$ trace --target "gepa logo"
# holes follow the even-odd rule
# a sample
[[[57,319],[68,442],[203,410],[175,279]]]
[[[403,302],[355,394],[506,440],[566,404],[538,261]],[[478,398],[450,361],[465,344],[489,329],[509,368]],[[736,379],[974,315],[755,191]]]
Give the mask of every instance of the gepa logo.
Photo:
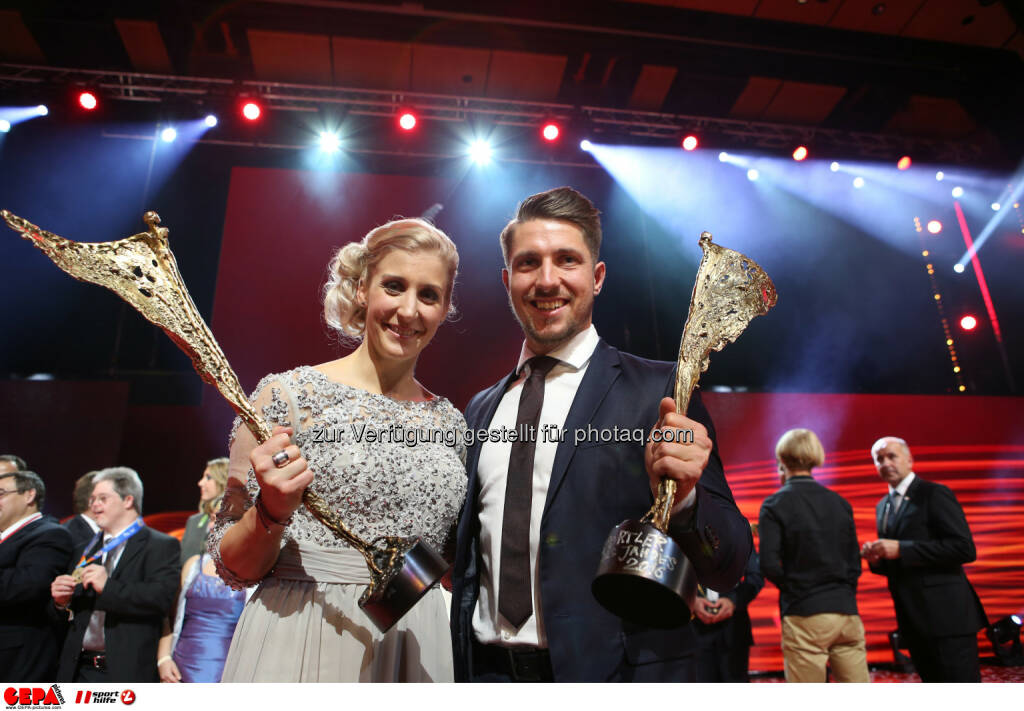
[[[64,701],[58,686],[54,684],[48,689],[37,687],[6,687],[4,694],[4,699],[9,709],[15,708],[19,709],[30,708],[38,709],[55,708],[60,708]]]

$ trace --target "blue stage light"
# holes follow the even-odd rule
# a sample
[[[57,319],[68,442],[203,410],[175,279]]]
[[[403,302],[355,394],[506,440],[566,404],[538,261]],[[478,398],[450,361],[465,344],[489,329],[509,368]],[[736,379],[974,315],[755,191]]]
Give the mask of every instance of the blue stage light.
[[[319,145],[321,150],[326,153],[335,153],[339,151],[341,146],[341,140],[337,133],[326,131],[321,131],[319,139]]]
[[[171,143],[176,139],[177,135],[177,131],[172,127],[166,127],[161,131],[160,136],[163,141],[167,143]]]
[[[470,145],[469,155],[473,162],[479,165],[483,165],[489,163],[491,159],[491,148],[487,141],[477,139]]]

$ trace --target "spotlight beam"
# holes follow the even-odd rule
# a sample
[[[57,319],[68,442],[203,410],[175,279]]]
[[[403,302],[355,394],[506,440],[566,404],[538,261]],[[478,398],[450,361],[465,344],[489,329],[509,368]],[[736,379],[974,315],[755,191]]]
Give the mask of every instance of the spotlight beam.
[[[971,255],[970,259],[993,330],[1002,359],[1006,378],[1011,392],[1015,392],[1015,385],[1001,333],[1001,329],[996,314],[989,290],[979,261],[976,255],[976,250],[962,209],[959,202],[955,202],[954,206],[960,228],[968,251]]]
[[[969,259],[973,259],[975,254],[994,232],[1001,219],[1009,212],[1008,208],[1014,203],[1019,201],[1024,193],[1024,172],[1019,171],[1015,189],[1006,200],[1000,201],[1000,208],[984,227],[975,242],[969,246],[964,255],[960,258],[959,263],[965,264]]]

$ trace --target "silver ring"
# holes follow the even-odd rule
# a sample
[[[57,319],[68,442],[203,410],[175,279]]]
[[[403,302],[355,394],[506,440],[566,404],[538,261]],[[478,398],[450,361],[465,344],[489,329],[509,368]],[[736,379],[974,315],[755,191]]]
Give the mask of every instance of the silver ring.
[[[283,449],[271,456],[272,461],[277,468],[283,467],[289,463],[290,457],[286,451]]]

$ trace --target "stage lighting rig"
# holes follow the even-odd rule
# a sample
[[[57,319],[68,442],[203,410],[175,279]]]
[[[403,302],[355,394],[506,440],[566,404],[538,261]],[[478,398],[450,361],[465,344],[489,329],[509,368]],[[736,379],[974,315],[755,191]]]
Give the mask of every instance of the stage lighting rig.
[[[1022,654],[1021,634],[1022,620],[1019,615],[1014,614],[1002,618],[986,628],[986,634],[991,644],[998,664],[1005,666],[1024,666],[1024,654]]]
[[[469,155],[472,161],[478,165],[485,165],[490,162],[492,152],[490,144],[486,140],[478,139],[473,141],[469,148]]]
[[[414,129],[418,122],[416,115],[411,111],[407,110],[400,113],[398,120],[399,127],[404,131],[410,131]]]
[[[96,94],[87,90],[79,92],[77,99],[79,106],[86,111],[92,111],[96,109],[98,105],[98,99]]]
[[[247,120],[251,122],[257,121],[262,116],[262,108],[258,102],[251,100],[245,100],[241,109],[242,116]]]

